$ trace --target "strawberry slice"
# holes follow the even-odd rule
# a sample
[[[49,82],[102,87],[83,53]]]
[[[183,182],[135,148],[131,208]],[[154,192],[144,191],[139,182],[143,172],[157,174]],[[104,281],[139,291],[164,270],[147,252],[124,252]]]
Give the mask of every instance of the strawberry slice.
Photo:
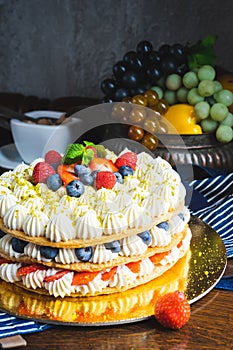
[[[171,252],[170,249],[169,251],[160,253],[158,253],[150,257],[151,262],[155,264],[160,262],[163,258]]]
[[[110,271],[102,273],[101,279],[104,281],[108,281],[109,280],[116,274],[117,270],[117,266],[115,267],[113,267]]]
[[[30,265],[25,265],[19,268],[16,275],[19,277],[20,276],[24,276],[32,272],[34,272],[38,270],[44,270],[48,269],[44,266],[39,264],[34,264]]]
[[[136,261],[138,262],[132,262],[125,265],[134,273],[139,273],[140,271],[140,265],[141,261]]]
[[[57,171],[62,180],[64,185],[67,186],[68,184],[69,183],[74,180],[76,180],[79,178],[75,175],[74,170],[74,168],[77,163],[69,165],[59,165]]]
[[[95,170],[102,171],[106,171],[117,172],[118,170],[118,169],[111,160],[103,158],[94,158],[89,164],[89,168],[93,171],[97,171]]]
[[[100,272],[98,271],[96,272],[79,272],[75,273],[73,278],[72,285],[79,285],[86,284],[92,281]]]
[[[57,272],[53,275],[47,276],[44,277],[43,282],[52,282],[61,278],[65,275],[71,271],[68,270],[62,270]]]
[[[182,245],[183,243],[181,240],[177,245],[178,250]]]

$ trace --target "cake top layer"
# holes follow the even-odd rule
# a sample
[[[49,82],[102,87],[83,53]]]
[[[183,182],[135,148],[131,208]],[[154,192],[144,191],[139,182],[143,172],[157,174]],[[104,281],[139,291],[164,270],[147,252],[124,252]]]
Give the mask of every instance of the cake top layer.
[[[87,142],[82,145],[78,144],[68,145],[66,153],[63,157],[55,151],[49,151],[44,158],[37,159],[29,165],[22,163],[12,171],[5,172],[0,178],[0,215],[6,228],[20,233],[29,237],[41,238],[43,244],[50,242],[65,244],[75,242],[76,245],[85,246],[102,241],[112,241],[117,238],[141,232],[152,227],[155,223],[163,220],[174,211],[184,205],[185,191],[178,173],[172,169],[171,165],[160,157],[154,158],[144,151],[138,154],[125,149],[118,155],[102,146]]]

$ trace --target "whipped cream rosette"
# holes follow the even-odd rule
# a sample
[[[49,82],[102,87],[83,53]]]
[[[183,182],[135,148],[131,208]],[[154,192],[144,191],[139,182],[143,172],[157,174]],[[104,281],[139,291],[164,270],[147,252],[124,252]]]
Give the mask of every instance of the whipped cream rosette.
[[[117,155],[101,146],[86,142],[82,145],[76,144],[68,146],[66,153],[57,164],[52,164],[51,160],[54,153],[46,154],[44,159],[35,160],[32,164],[19,166],[12,171],[4,173],[0,178],[0,278],[8,282],[15,283],[27,289],[57,297],[76,296],[87,296],[120,292],[148,282],[169,270],[189,249],[191,234],[188,224],[190,217],[188,209],[184,205],[185,189],[177,172],[173,170],[169,163],[161,158],[154,158],[144,152],[137,155],[127,149]],[[45,160],[50,159],[50,164]]]

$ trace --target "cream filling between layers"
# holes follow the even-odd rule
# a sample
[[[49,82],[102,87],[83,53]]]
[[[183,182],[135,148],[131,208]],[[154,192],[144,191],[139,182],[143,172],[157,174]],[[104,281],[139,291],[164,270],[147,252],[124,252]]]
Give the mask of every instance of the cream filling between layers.
[[[47,289],[50,295],[59,296],[63,298],[65,296],[69,296],[73,293],[81,292],[81,295],[94,294],[102,291],[105,287],[116,288],[120,291],[123,288],[127,288],[134,285],[136,279],[146,275],[150,275],[154,268],[154,266],[148,257],[140,262],[140,269],[139,273],[134,273],[125,265],[118,266],[116,274],[107,281],[101,280],[102,272],[101,272],[90,282],[86,284],[76,286],[72,284],[73,276],[73,272],[67,272],[64,276],[57,280],[50,282],[43,282],[42,277],[53,275],[61,270],[53,268],[33,272],[19,279],[17,276],[17,271],[21,264],[13,263],[8,264],[4,263],[0,266],[0,278],[6,281],[20,281],[28,288],[43,288]],[[167,263],[171,264],[175,262],[186,252],[189,247],[191,236],[191,231],[188,230],[187,234],[179,248],[173,248],[169,254],[164,257],[158,265],[164,265]]]

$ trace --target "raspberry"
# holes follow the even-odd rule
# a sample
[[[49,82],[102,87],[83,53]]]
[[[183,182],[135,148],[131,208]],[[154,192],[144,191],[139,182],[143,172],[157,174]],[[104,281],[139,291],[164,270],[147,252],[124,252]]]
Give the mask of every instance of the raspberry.
[[[51,164],[60,164],[61,162],[62,157],[58,152],[54,150],[52,150],[48,151],[45,155],[45,162]]]
[[[118,169],[122,166],[128,166],[132,168],[134,170],[136,168],[137,158],[137,154],[133,152],[127,152],[118,157],[116,161],[115,160],[115,165]]]
[[[45,162],[39,162],[35,165],[32,176],[32,181],[34,184],[41,183],[46,183],[49,176],[56,173],[53,167],[49,164]]]
[[[99,171],[96,176],[96,180],[95,185],[97,190],[103,187],[103,188],[112,189],[114,186],[116,182],[116,178],[113,172],[107,171]]]
[[[183,292],[178,290],[164,295],[158,299],[155,308],[155,317],[160,324],[167,328],[178,329],[182,327],[189,320],[190,316],[190,306]]]

